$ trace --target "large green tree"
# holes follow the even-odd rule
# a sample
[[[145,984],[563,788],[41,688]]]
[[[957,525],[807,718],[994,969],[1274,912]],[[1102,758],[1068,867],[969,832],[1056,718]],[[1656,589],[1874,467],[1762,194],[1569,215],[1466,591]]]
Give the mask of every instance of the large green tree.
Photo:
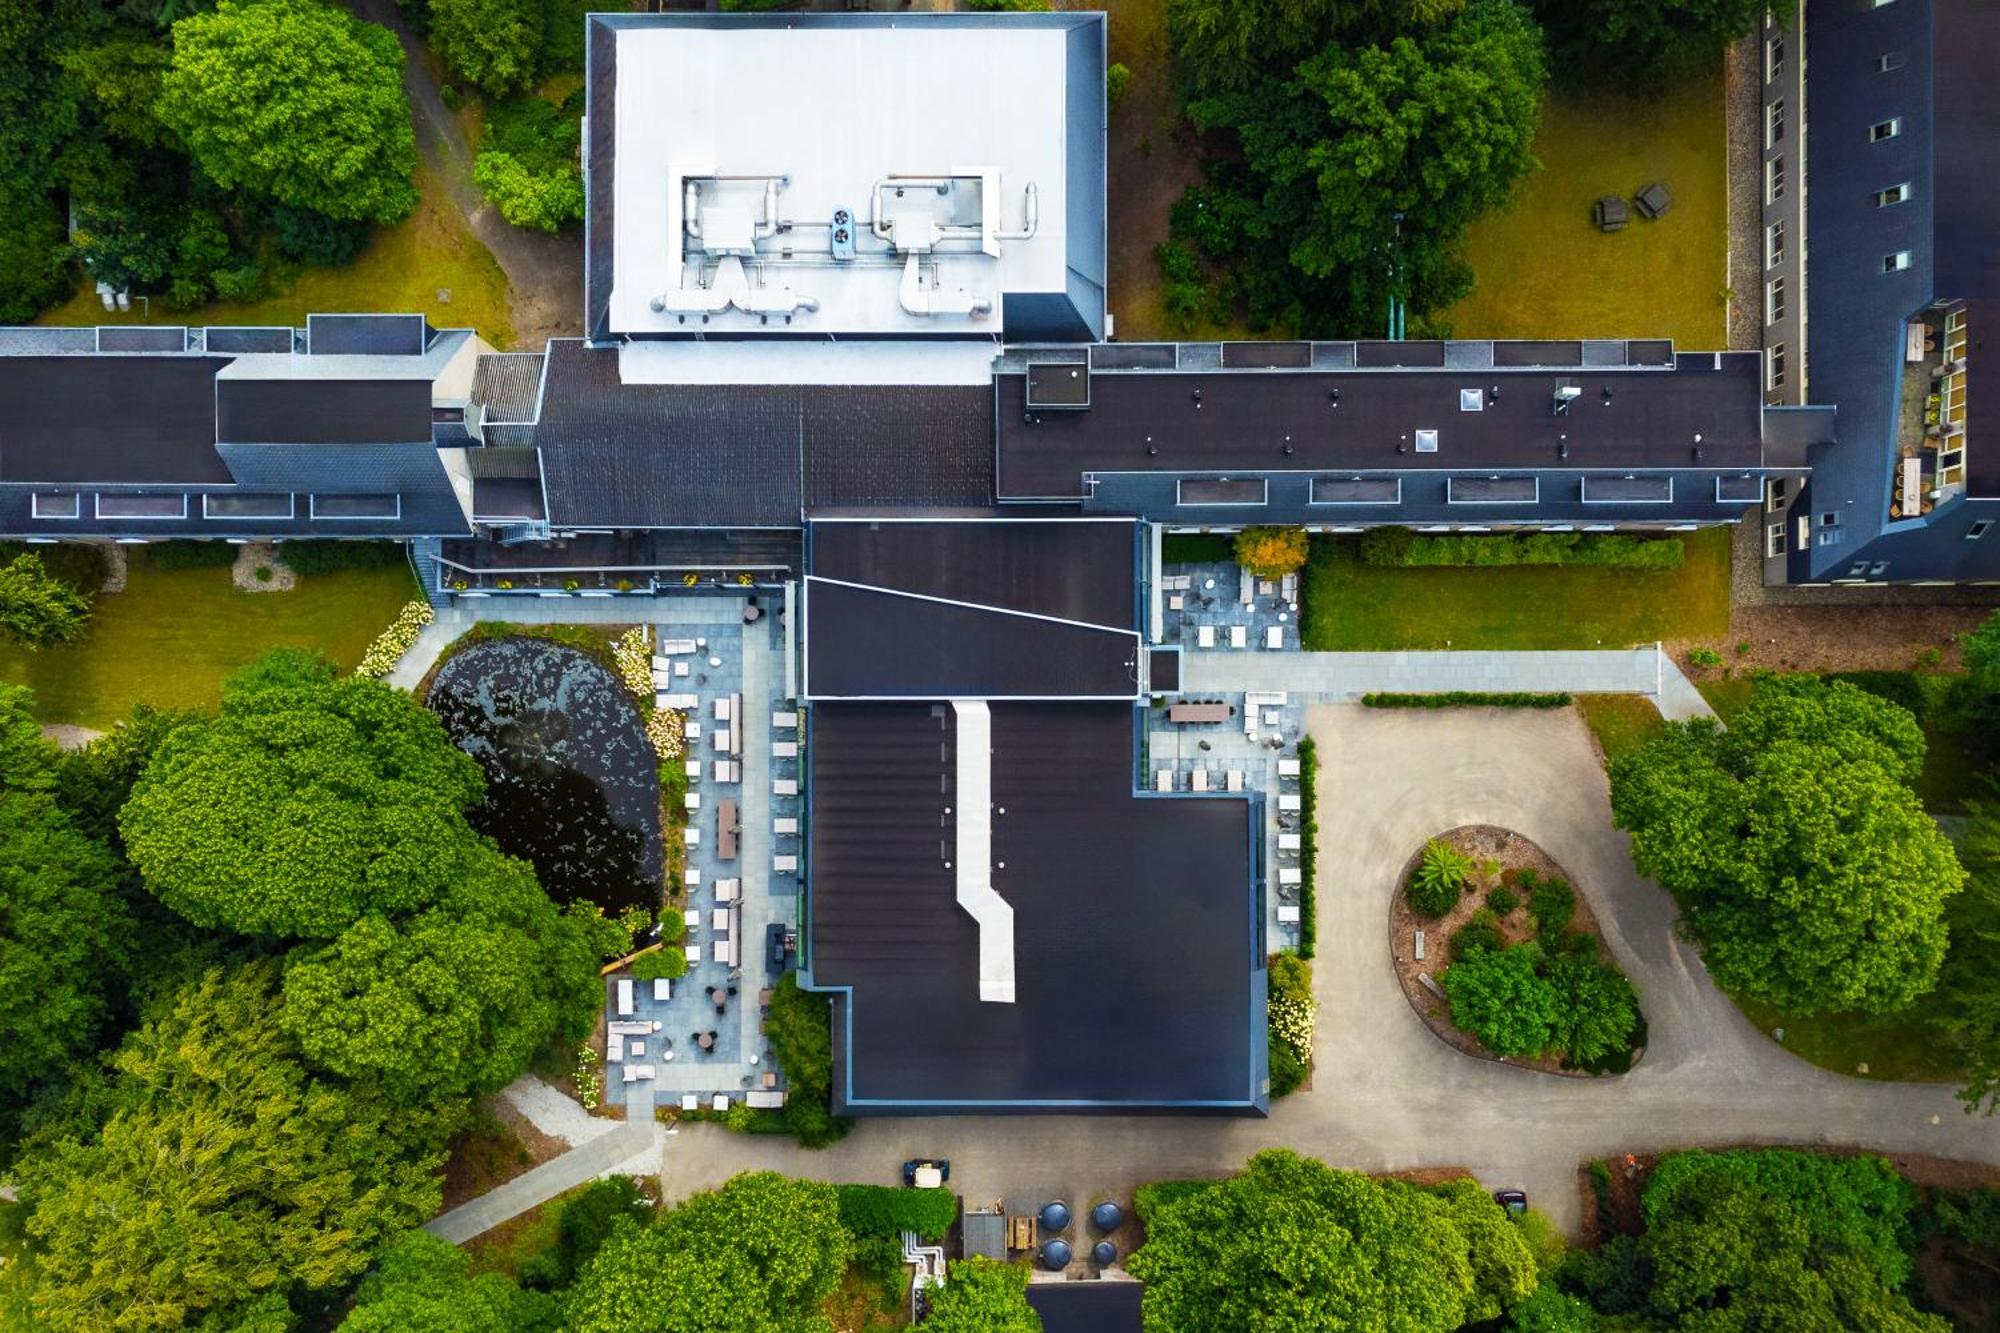
[[[1511,0],[1472,0],[1443,23],[1370,42],[1333,42],[1296,58],[1272,56],[1251,78],[1193,99],[1187,111],[1199,129],[1233,136],[1238,151],[1211,162],[1208,182],[1190,190],[1174,211],[1176,244],[1189,245],[1232,279],[1258,325],[1280,325],[1313,336],[1380,336],[1392,296],[1418,314],[1450,303],[1470,288],[1470,274],[1452,253],[1469,222],[1504,199],[1515,180],[1535,164],[1529,152],[1546,72],[1541,33],[1525,9]]]
[[[1538,7],[1560,57],[1559,66],[1578,80],[1598,82],[1639,78],[1653,84],[1671,77],[1715,70],[1728,44],[1754,31],[1766,12],[1789,14],[1793,0],[1539,0]]]
[[[438,1174],[455,1108],[428,1109],[309,1073],[278,1024],[277,966],[269,961],[212,970],[129,1036],[110,1060],[111,1077],[77,1092],[67,1114],[53,1117],[26,1144],[16,1170],[36,1251],[35,1313],[56,1330],[167,1329],[229,1313],[276,1295],[330,1291],[361,1275],[381,1241],[427,1220],[441,1201]]]
[[[215,12],[194,15],[174,24],[173,63],[164,76],[156,114],[184,143],[201,170],[225,188],[250,190],[284,204],[339,218],[391,223],[413,212],[419,197],[411,181],[417,159],[409,109],[401,83],[404,55],[395,35],[320,0],[223,0]]]
[[[360,918],[330,945],[295,949],[286,963],[282,1024],[312,1061],[349,1077],[378,1079],[392,1095],[410,1099],[494,1092],[520,1075],[538,1049],[555,1036],[574,1042],[587,1036],[603,998],[597,964],[619,946],[621,928],[589,910],[558,911],[526,864],[481,847],[463,860],[464,876],[448,903],[400,922],[373,914]]]
[[[436,718],[406,695],[371,680],[337,679],[330,664],[302,653],[271,654],[229,682],[218,718],[177,731],[163,743],[135,787],[120,822],[130,857],[155,895],[193,923],[251,934],[332,938],[366,914],[402,915],[439,904],[481,860],[486,845],[470,835],[462,813],[479,800],[483,781],[475,762],[451,746]]]
[[[340,1325],[341,1333],[537,1333],[555,1328],[553,1297],[522,1289],[507,1275],[491,1271],[469,1278],[469,1256],[458,1247],[420,1231],[411,1231],[387,1244],[377,1265],[357,1290],[355,1307]]]
[[[981,1257],[950,1264],[945,1285],[931,1289],[928,1314],[921,1325],[927,1333],[1041,1333],[1043,1326],[1040,1316],[1026,1300],[1026,1290],[1030,1275],[1026,1264],[1008,1264]]]
[[[1950,948],[1940,973],[1938,988],[1939,1027],[1957,1048],[1965,1065],[1966,1082],[1961,1094],[1969,1111],[1983,1107],[1989,1115],[2000,1105],[2000,807],[1974,802],[1968,827],[1959,847],[1971,874],[1966,889],[1948,904]]]
[[[1167,0],[1168,33],[1184,80],[1199,90],[1241,89],[1276,64],[1296,61],[1336,40],[1375,40],[1435,25],[1463,7],[1466,0]]]
[[[543,39],[542,18],[544,6],[537,0],[430,0],[431,43],[456,76],[496,97],[530,86],[536,79],[538,58]]]
[[[1145,1283],[1144,1312],[1147,1325],[1187,1333],[1238,1333],[1245,1329],[1337,1329],[1392,1328],[1408,1333],[1441,1332],[1489,1318],[1527,1295],[1536,1282],[1533,1259],[1517,1228],[1505,1225],[1498,1206],[1463,1190],[1437,1191],[1342,1171],[1282,1149],[1258,1153],[1240,1175],[1165,1203],[1147,1215],[1147,1242],[1130,1257],[1129,1269]]]
[[[1487,1049],[1503,1055],[1537,1057],[1556,1047],[1556,1028],[1561,1017],[1560,998],[1554,987],[1538,973],[1542,952],[1536,944],[1525,944],[1499,950],[1475,949],[1462,961],[1454,961],[1441,976],[1455,1025],[1474,1034]]]
[[[761,1172],[740,1175],[717,1191],[692,1197],[645,1228],[621,1221],[566,1296],[562,1324],[567,1333],[831,1333],[820,1306],[838,1285],[854,1244],[840,1221],[835,1191],[828,1185]]]
[[[1635,865],[1674,892],[1717,980],[1724,988],[1797,1011],[1897,1010],[1933,987],[1946,947],[1944,906],[1965,880],[1953,851],[1907,784],[1921,766],[1922,740],[1906,710],[1847,685],[1801,677],[1759,681],[1750,702],[1725,733],[1709,723],[1680,724],[1612,768],[1612,804],[1618,824],[1631,831]]]
[[[89,600],[67,584],[48,573],[37,554],[25,554],[0,567],[0,633],[32,650],[67,642],[79,637],[87,626],[91,611]]]

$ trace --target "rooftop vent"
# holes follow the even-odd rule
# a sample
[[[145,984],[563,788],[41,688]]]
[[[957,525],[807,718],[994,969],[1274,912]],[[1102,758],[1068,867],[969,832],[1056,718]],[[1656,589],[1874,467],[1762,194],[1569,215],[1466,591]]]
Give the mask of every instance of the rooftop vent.
[[[1459,390],[1459,404],[1461,412],[1478,412],[1483,410],[1484,404],[1484,394],[1479,388],[1467,388]]]
[[[1419,453],[1434,453],[1438,451],[1439,441],[1439,432],[1435,429],[1418,429],[1415,433],[1415,451]]]

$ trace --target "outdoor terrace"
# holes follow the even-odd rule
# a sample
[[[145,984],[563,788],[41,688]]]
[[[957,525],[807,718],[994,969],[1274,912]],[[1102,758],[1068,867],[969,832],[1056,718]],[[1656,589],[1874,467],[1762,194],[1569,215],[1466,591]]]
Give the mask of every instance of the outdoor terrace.
[[[1963,304],[1931,309],[1907,325],[1897,438],[1897,459],[1890,489],[1889,518],[1918,518],[1966,487],[1967,473],[1967,402],[1969,335],[1969,315]]]

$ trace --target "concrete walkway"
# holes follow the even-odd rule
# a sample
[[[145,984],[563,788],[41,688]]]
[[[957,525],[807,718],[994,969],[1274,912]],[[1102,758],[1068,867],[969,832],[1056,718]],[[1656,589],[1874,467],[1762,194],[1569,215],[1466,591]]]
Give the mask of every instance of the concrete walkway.
[[[1675,937],[1672,899],[1632,869],[1624,836],[1611,826],[1606,779],[1576,714],[1488,710],[1400,711],[1322,705],[1309,718],[1321,748],[1317,1061],[1313,1087],[1281,1101],[1267,1120],[1158,1117],[953,1117],[865,1120],[840,1144],[816,1153],[779,1140],[687,1125],[662,1153],[662,1187],[669,1200],[717,1185],[742,1170],[771,1169],[823,1179],[893,1184],[900,1161],[924,1154],[951,1158],[954,1188],[973,1201],[1022,1196],[1128,1199],[1138,1183],[1165,1177],[1227,1174],[1262,1147],[1288,1146],[1358,1170],[1469,1167],[1490,1187],[1519,1186],[1572,1233],[1581,1219],[1578,1164],[1591,1158],[1682,1147],[1744,1143],[1840,1144],[2000,1163],[2000,1136],[1990,1119],[1965,1115],[1948,1086],[1870,1082],[1833,1074],[1801,1062],[1752,1026],[1710,982],[1696,952]],[[1429,835],[1473,821],[1510,826],[1537,842],[1573,875],[1603,925],[1610,951],[1633,979],[1650,1025],[1651,1048],[1628,1076],[1590,1080],[1561,1078],[1466,1056],[1436,1040],[1410,1008],[1395,980],[1387,947],[1389,902],[1404,862]]]
[[[633,1095],[626,1123],[604,1122],[607,1131],[427,1223],[423,1229],[457,1245],[572,1189],[600,1177],[651,1168],[656,1162],[660,1132],[649,1093]]]
[[[1669,657],[1654,646],[1624,650],[1331,652],[1186,651],[1182,661],[1182,688],[1191,692],[1281,691],[1329,699],[1347,699],[1371,692],[1425,693],[1455,691],[1498,692],[1636,693],[1655,698],[1664,716],[1674,720],[1713,715],[1706,702]]]

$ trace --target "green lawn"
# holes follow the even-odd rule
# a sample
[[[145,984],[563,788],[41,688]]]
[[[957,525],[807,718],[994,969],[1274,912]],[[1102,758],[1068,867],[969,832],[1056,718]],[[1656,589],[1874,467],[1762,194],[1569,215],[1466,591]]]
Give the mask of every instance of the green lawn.
[[[258,302],[218,303],[193,311],[172,311],[156,296],[147,313],[136,300],[129,314],[105,312],[87,279],[71,300],[42,316],[42,323],[73,325],[140,322],[198,325],[275,324],[303,327],[308,313],[335,311],[424,313],[437,328],[472,328],[497,346],[506,346],[513,334],[506,276],[454,207],[440,182],[429,171],[418,171],[421,201],[417,212],[402,222],[379,231],[366,250],[350,265],[338,269],[308,268],[274,284],[274,291]],[[449,293],[449,301],[439,301],[440,291]]]
[[[1543,167],[1518,183],[1508,206],[1475,222],[1461,251],[1478,281],[1474,293],[1441,315],[1460,338],[1671,337],[1687,349],[1725,346],[1726,232],[1726,163],[1721,62],[1712,77],[1678,81],[1661,96],[1630,98],[1560,89],[1549,92],[1533,150]],[[1630,196],[1654,180],[1666,184],[1675,202],[1657,222],[1634,218],[1619,234],[1600,233],[1590,221],[1591,204],[1602,195]]]
[[[1686,561],[1672,571],[1644,571],[1603,567],[1375,568],[1362,565],[1356,539],[1315,535],[1306,579],[1303,633],[1306,648],[1325,651],[1417,649],[1562,649],[1627,647],[1660,639],[1713,638],[1726,633],[1729,607],[1729,533],[1719,528],[1684,534]]]
[[[1940,1045],[1925,1021],[1925,999],[1904,1013],[1882,1016],[1855,1013],[1801,1017],[1755,1001],[1732,997],[1749,1020],[1768,1036],[1780,1027],[1784,1030],[1783,1047],[1813,1064],[1839,1073],[1883,1080],[1955,1081],[1961,1074],[1953,1054]]]
[[[293,591],[246,593],[233,588],[228,568],[163,571],[150,567],[141,548],[134,547],[127,590],[97,596],[91,626],[79,642],[34,653],[0,643],[0,680],[33,687],[41,720],[105,729],[140,702],[169,707],[214,706],[224,677],[271,646],[317,647],[345,669],[356,665],[368,645],[416,593],[414,579],[406,567],[339,573],[301,580]]]
[[[1599,743],[1607,765],[1638,749],[1663,731],[1665,723],[1653,702],[1647,696],[1596,694],[1577,696],[1576,706]]]

